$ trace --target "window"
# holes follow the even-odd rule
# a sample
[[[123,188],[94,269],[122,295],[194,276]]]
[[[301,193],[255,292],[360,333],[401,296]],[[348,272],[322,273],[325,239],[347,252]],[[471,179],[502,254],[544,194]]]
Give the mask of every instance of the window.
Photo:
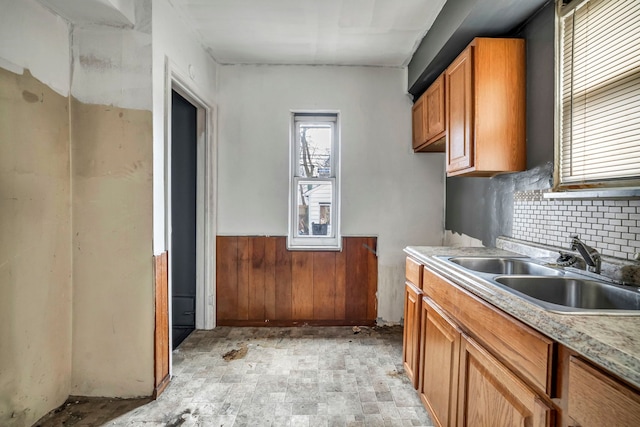
[[[625,187],[640,185],[640,24],[640,0],[574,0],[565,5],[558,0],[559,32],[558,90],[560,102],[558,115],[559,139],[556,151],[556,186],[566,189],[592,187]]]
[[[310,249],[341,250],[341,243],[339,220],[339,189],[339,172],[340,168],[339,157],[339,122],[337,113],[293,113],[290,147],[290,188],[288,245],[289,249]]]

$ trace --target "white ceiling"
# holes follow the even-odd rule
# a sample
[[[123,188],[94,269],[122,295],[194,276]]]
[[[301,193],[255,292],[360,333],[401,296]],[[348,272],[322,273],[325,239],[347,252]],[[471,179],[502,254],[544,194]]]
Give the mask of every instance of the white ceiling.
[[[384,66],[406,66],[419,43],[436,18],[446,0],[170,0],[179,16],[195,30],[201,41],[218,63],[225,64],[318,64]]]

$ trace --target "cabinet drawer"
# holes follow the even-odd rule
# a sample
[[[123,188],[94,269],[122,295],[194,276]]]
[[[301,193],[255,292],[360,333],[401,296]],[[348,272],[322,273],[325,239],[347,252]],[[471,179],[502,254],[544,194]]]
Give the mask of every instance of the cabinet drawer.
[[[552,386],[551,380],[553,351],[553,341],[512,317],[506,314],[434,273],[425,267],[423,273],[423,292],[447,312],[460,325],[463,330],[479,342],[513,371],[524,379],[540,393],[550,395]]]
[[[568,408],[568,415],[583,427],[612,425],[619,426],[640,426],[640,397],[637,392],[576,357],[572,356],[569,363]]]
[[[421,289],[422,287],[422,265],[413,259],[407,256],[406,261],[406,279],[412,283],[416,286]]]

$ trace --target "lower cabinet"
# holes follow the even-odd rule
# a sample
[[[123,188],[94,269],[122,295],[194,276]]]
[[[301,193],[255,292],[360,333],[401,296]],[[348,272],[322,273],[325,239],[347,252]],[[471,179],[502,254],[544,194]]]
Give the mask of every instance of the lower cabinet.
[[[461,342],[460,375],[458,405],[458,426],[482,426],[486,427],[501,426],[516,426],[549,427],[554,425],[554,410],[543,402],[541,398],[513,373],[476,342],[463,334]]]
[[[416,387],[422,402],[437,426],[448,427],[552,427],[640,426],[640,391],[608,373],[604,368],[592,365],[576,353],[470,293],[452,281],[425,266],[420,274],[415,267],[416,260],[408,260],[405,293],[405,330],[403,356],[406,373]],[[421,283],[421,287],[415,286],[411,280]]]
[[[637,392],[575,356],[571,356],[569,364],[568,399],[568,415],[577,422],[573,425],[584,427],[593,427],[609,425],[620,427],[640,426],[640,397]]]
[[[554,421],[554,411],[529,387],[478,343],[468,336],[431,300],[426,296],[422,298],[421,313],[421,339],[419,392],[421,400],[430,413],[436,425],[444,427],[460,426],[501,427],[517,426],[548,427],[552,426]]]
[[[429,298],[423,296],[421,310],[421,337],[419,394],[422,402],[432,415],[435,423],[440,426],[456,426],[458,379],[461,336],[461,332],[457,327]]]
[[[407,281],[405,285],[404,312],[403,351],[403,364],[406,375],[407,375],[416,389],[418,387],[419,373],[419,359],[420,305],[422,297],[422,291],[410,282]]]

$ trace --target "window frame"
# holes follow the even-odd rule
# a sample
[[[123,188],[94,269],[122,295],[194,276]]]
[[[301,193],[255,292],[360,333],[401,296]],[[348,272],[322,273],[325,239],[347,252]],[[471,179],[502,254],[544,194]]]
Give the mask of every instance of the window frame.
[[[287,248],[291,250],[315,250],[342,251],[342,238],[340,228],[340,173],[341,167],[340,156],[341,152],[340,135],[340,111],[326,110],[319,111],[291,111],[290,122],[289,153],[289,191]],[[331,147],[331,173],[329,177],[312,177],[300,176],[299,171],[300,148],[299,139],[299,123],[314,122],[330,123],[333,131]],[[299,236],[297,232],[298,222],[298,189],[301,182],[311,182],[320,184],[330,183],[332,187],[332,193],[330,211],[331,236],[317,235]]]
[[[563,182],[561,168],[561,153],[563,148],[562,133],[563,112],[562,107],[563,65],[563,18],[569,14],[589,0],[571,0],[566,3],[562,0],[555,0],[555,24],[554,29],[555,37],[555,68],[554,73],[555,77],[554,94],[554,153],[553,192],[568,192],[581,193],[583,197],[591,191],[608,192],[615,193],[627,190],[634,190],[640,187],[640,177],[616,178]]]

